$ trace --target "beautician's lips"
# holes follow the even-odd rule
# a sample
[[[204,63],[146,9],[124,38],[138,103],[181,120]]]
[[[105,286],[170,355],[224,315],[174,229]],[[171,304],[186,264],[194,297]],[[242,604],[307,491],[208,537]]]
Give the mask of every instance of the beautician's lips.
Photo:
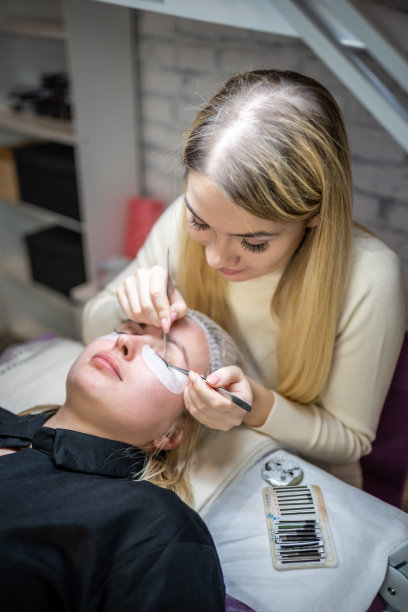
[[[236,270],[225,268],[221,268],[217,270],[219,271],[219,272],[226,275],[233,275],[241,273],[244,270]]]
[[[122,380],[118,364],[111,354],[107,352],[101,352],[96,354],[91,358],[95,361],[100,365],[101,365],[110,371],[114,374],[121,380]]]

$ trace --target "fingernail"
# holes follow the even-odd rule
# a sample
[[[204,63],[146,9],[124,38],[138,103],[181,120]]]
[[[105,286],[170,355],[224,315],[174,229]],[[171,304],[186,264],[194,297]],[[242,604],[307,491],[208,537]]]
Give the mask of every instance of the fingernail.
[[[176,320],[177,316],[177,312],[173,311],[171,311],[171,321],[174,322]]]
[[[196,380],[196,376],[194,372],[190,371],[189,374],[189,378],[190,382],[194,383]]]
[[[164,333],[168,333],[169,329],[169,325],[167,320],[168,319],[164,318],[160,320],[162,321],[161,322],[162,328],[164,332]]]
[[[207,377],[206,381],[213,385],[219,384],[218,383],[220,382],[220,378],[216,375],[215,374],[211,374]]]

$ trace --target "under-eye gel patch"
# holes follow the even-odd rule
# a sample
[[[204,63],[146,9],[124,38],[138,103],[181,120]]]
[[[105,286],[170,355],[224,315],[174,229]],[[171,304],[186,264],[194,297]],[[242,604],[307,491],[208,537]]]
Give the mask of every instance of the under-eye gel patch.
[[[175,394],[181,394],[184,390],[188,383],[187,376],[167,366],[165,362],[160,357],[150,346],[144,345],[142,348],[142,355],[146,363],[151,370],[162,384],[171,392]]]
[[[99,338],[103,339],[107,339],[116,341],[119,335],[117,332],[112,332],[112,333],[105,335],[104,335]]]

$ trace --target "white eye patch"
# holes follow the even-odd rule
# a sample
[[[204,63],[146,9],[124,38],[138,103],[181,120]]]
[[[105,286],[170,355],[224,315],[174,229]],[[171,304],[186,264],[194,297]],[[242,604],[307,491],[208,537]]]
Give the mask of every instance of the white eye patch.
[[[151,370],[162,384],[171,392],[175,394],[181,394],[184,390],[188,383],[187,376],[169,367],[165,363],[150,346],[144,345],[142,348],[142,355],[146,363]]]
[[[104,335],[99,338],[103,339],[107,339],[116,341],[116,340],[119,335],[117,332],[112,332],[112,333],[105,335]]]

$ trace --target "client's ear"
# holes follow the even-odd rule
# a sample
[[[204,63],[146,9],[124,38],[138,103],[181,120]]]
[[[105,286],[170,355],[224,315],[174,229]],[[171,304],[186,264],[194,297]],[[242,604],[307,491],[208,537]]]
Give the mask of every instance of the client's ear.
[[[185,419],[179,423],[175,429],[160,437],[153,441],[153,445],[157,448],[161,450],[171,450],[177,447],[181,442],[185,432],[186,424]]]

